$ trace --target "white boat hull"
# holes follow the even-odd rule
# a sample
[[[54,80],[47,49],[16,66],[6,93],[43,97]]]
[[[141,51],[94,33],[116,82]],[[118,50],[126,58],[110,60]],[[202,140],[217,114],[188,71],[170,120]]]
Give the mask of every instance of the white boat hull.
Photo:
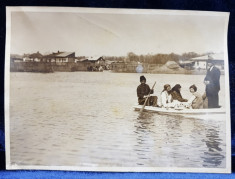
[[[165,109],[167,108],[162,108],[149,106],[145,106],[144,111],[146,111],[155,112],[163,114],[191,114],[195,115],[216,114],[225,114],[225,109],[223,108],[204,109],[184,109],[178,110],[171,108]],[[138,110],[142,109],[142,105],[135,105],[133,106],[136,111],[140,111]]]

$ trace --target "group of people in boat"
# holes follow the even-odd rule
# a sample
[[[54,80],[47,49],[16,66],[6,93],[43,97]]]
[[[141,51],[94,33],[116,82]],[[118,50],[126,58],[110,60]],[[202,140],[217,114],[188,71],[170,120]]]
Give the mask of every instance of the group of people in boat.
[[[189,86],[189,90],[192,95],[189,99],[186,99],[182,97],[181,92],[181,84],[176,84],[172,89],[169,84],[165,84],[162,91],[160,95],[160,99],[159,100],[157,96],[149,95],[154,93],[154,89],[150,89],[149,85],[146,84],[146,79],[144,76],[140,76],[140,82],[141,84],[137,87],[137,91],[138,101],[139,105],[144,105],[158,107],[171,108],[175,108],[175,109],[179,108],[183,109],[186,108],[191,109],[214,108],[219,108],[219,99],[218,94],[220,90],[220,70],[216,67],[214,65],[213,61],[209,61],[208,64],[208,68],[206,76],[204,79],[204,84],[206,85],[204,94],[201,94],[197,92],[197,86],[193,84],[193,85]]]

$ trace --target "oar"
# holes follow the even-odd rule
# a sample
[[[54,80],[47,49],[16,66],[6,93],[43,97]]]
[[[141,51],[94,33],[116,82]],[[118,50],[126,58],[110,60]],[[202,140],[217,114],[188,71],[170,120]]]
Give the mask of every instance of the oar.
[[[146,105],[148,99],[152,90],[153,90],[156,83],[157,82],[155,82],[152,87],[152,88],[149,93],[147,97],[148,98],[146,98],[141,110],[139,111],[142,113]]]

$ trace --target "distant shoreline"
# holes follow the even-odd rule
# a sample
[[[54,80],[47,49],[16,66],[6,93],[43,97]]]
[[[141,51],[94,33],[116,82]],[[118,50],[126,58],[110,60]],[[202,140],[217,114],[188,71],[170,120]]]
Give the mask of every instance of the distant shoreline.
[[[110,71],[114,73],[136,73],[159,74],[183,74],[202,75],[206,75],[207,71],[206,69],[189,69],[181,67],[180,65],[173,61],[170,61],[163,65],[162,64],[136,63],[112,63],[108,68],[104,65],[94,66],[97,68],[92,68],[92,70],[90,70],[90,63],[84,63],[80,62],[76,63],[70,62],[63,62],[59,63],[51,62],[52,63],[44,62],[11,62],[10,67],[10,71],[13,72],[31,72],[42,73],[65,72],[76,72],[80,71],[95,72]],[[223,75],[225,70],[221,70],[221,74]]]
[[[195,72],[189,73],[183,73],[169,72],[163,73],[165,72],[160,72],[156,73],[155,71],[155,73],[147,72],[137,73],[139,72],[121,72],[107,71],[103,71],[104,74],[105,73],[129,73],[127,74],[131,73],[146,74],[170,74],[175,75],[173,74],[178,75],[206,75],[206,73],[199,73]],[[24,71],[12,71],[9,73],[36,73],[49,74],[45,72],[40,72],[26,71],[22,72]],[[66,72],[68,73],[68,71],[56,71],[53,73],[59,73],[57,72],[61,73]],[[75,71],[71,73],[81,72],[85,72],[90,73],[90,71]],[[94,72],[102,73],[102,72],[96,71],[91,71]],[[223,72],[222,70],[221,75],[224,75],[224,71]]]
[[[147,74],[178,74],[193,75],[206,75],[207,70],[206,72],[206,70],[197,71],[199,70],[195,71],[197,70],[191,70],[193,71],[187,70],[186,72],[180,71],[168,70],[166,71],[162,71],[146,72],[142,72],[140,73]],[[112,73],[139,73],[137,72],[129,72],[125,71],[127,72],[122,72],[112,71]],[[221,75],[224,75],[224,71],[221,71]]]

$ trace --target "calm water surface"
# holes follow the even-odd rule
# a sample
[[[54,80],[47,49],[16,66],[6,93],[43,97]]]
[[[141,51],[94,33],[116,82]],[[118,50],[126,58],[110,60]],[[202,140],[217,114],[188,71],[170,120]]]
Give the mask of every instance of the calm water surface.
[[[10,135],[11,163],[19,165],[68,166],[135,167],[141,166],[148,167],[210,167],[217,168],[225,167],[226,133],[225,116],[184,116],[162,115],[155,113],[146,113],[140,114],[131,107],[137,102],[136,89],[139,84],[139,74],[110,73],[106,72],[69,72],[48,74],[32,73],[11,73],[10,106]],[[182,87],[182,94],[184,98],[190,98],[188,87],[194,83],[199,87],[198,92],[203,93],[205,89],[203,82],[204,76],[180,75],[145,74],[147,82],[151,87],[156,80],[155,94],[159,96],[164,84],[168,83],[172,85],[179,83]],[[222,75],[220,96],[224,96],[224,80]],[[224,98],[220,97],[220,105],[224,106]]]

